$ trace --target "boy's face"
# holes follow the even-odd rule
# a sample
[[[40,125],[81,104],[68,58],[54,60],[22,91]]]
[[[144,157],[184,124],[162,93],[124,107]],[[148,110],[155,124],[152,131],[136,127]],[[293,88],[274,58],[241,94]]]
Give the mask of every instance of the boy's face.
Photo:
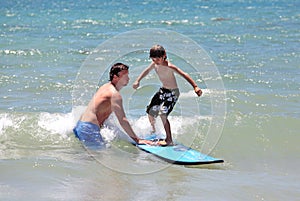
[[[151,57],[152,61],[157,65],[162,65],[165,60],[164,57]]]

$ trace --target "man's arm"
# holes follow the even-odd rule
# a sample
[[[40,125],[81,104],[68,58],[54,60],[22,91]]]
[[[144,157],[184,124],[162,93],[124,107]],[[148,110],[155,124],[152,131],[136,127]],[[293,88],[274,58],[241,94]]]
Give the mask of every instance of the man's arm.
[[[139,138],[134,132],[125,114],[122,103],[122,98],[120,94],[118,93],[117,93],[113,96],[112,101],[112,111],[114,111],[120,124],[127,134],[138,144],[148,144],[152,145],[153,143],[152,141],[144,140]]]

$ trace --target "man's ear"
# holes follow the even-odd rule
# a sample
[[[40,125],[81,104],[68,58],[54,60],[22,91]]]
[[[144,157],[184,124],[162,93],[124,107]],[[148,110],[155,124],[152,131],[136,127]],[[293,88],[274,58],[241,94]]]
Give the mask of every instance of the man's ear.
[[[113,79],[120,77],[119,76],[114,74],[113,77]]]

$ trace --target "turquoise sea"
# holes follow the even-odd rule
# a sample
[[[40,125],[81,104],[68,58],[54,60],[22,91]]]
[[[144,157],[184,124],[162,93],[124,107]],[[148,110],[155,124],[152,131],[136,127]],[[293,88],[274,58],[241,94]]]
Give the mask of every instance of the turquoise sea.
[[[300,200],[300,145],[300,22],[299,1],[289,0],[266,1],[262,0],[211,0],[174,1],[138,0],[117,1],[91,0],[12,0],[8,1],[0,0],[0,200],[52,200],[131,200],[247,200],[251,201]],[[181,96],[170,118],[174,139],[226,161],[222,164],[187,167],[169,164],[137,149],[124,140],[125,136],[114,122],[114,115],[110,118],[102,132],[108,145],[102,150],[94,151],[86,150],[74,136],[72,130],[79,115],[99,85],[108,80],[107,69],[114,61],[122,61],[130,66],[130,84],[122,90],[126,113],[136,133],[143,137],[151,130],[144,109],[159,84],[153,73],[142,81],[141,88],[135,91],[130,86],[142,70],[149,64],[148,49],[157,42],[166,47],[169,59],[193,77],[204,92],[203,97],[196,97],[191,87],[182,79],[178,77]],[[158,132],[163,135],[162,125],[157,122]],[[191,47],[201,47],[201,51],[196,51]]]

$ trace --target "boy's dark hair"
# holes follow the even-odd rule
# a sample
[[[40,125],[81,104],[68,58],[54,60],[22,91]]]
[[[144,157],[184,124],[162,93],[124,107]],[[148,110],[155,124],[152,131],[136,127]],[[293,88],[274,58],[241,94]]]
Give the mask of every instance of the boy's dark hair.
[[[163,46],[159,45],[154,45],[150,50],[150,58],[157,58],[157,57],[159,58],[165,56],[166,56],[165,60],[167,58],[166,53],[166,52]]]
[[[112,81],[113,79],[113,77],[114,75],[119,76],[119,74],[117,74],[123,70],[128,70],[129,68],[130,67],[122,63],[116,63],[111,67],[109,75],[109,78],[110,76],[109,81]]]

